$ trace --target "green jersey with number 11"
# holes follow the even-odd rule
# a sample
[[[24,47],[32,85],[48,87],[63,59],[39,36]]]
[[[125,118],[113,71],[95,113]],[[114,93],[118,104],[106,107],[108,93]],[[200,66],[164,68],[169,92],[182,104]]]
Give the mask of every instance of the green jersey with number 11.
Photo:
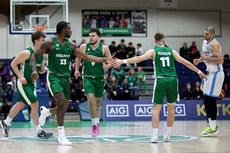
[[[155,73],[155,77],[160,77],[158,76],[165,77],[176,77],[177,79],[177,74],[174,65],[174,57],[172,49],[171,49],[167,47],[156,47],[154,48],[155,52],[155,58],[154,65]]]
[[[71,72],[70,62],[72,53],[72,50],[71,45],[68,39],[65,39],[65,45],[63,46],[60,44],[56,38],[57,37],[52,37],[53,42],[54,44],[54,48],[48,55],[48,68],[50,72],[56,74],[60,76],[69,76]]]

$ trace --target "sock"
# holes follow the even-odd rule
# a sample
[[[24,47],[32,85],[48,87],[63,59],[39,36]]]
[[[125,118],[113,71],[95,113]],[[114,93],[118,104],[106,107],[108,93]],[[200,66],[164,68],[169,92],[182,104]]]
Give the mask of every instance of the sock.
[[[208,118],[208,123],[212,122],[211,121],[211,118]]]
[[[97,124],[100,124],[100,118],[96,118],[97,120]]]
[[[93,118],[92,120],[91,118],[92,124],[93,125],[97,125],[97,118]]]
[[[4,121],[7,126],[10,126],[10,124],[12,120],[8,115],[7,117]]]
[[[60,137],[61,135],[61,137],[65,136],[64,126],[58,126],[58,131]]]
[[[172,127],[167,127],[166,130],[166,135],[171,135],[172,131]]]
[[[152,128],[152,134],[154,135],[158,135],[158,128]]]
[[[42,130],[43,129],[39,126],[41,125],[36,125],[35,128],[37,133],[40,133],[38,132]]]
[[[212,130],[215,130],[216,126],[216,120],[210,120],[209,125]]]
[[[50,109],[48,109],[46,113],[50,116],[52,115],[52,112],[51,114]]]

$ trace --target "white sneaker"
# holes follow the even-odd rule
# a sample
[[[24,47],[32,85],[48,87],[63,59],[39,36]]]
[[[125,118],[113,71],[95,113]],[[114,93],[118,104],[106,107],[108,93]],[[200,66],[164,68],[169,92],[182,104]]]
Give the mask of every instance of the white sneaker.
[[[40,115],[39,120],[39,124],[42,126],[45,124],[46,118],[47,117],[49,116],[48,112],[47,114],[48,110],[46,107],[42,106],[40,108]]]
[[[166,142],[170,142],[171,140],[171,136],[167,134],[165,135],[164,136],[163,141]]]
[[[158,141],[158,135],[152,135],[151,140],[150,138],[149,143],[157,143]]]
[[[27,122],[29,119],[29,113],[28,109],[24,110],[23,109],[22,113],[24,117],[24,118]]]
[[[60,145],[69,146],[73,144],[68,140],[67,140],[65,136],[64,137],[62,136],[63,137],[58,136],[57,143]]]

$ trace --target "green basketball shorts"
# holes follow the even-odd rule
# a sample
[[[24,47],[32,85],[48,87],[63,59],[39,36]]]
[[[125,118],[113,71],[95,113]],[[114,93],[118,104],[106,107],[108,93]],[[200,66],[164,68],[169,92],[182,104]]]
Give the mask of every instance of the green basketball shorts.
[[[94,93],[95,97],[103,97],[104,93],[104,84],[105,84],[104,80],[104,76],[100,77],[88,77],[84,76],[83,79],[83,83],[86,95],[90,93]]]
[[[27,104],[29,105],[34,103],[38,101],[36,95],[35,85],[33,83],[27,82],[27,84],[26,85],[22,85],[21,81],[17,78],[16,83],[16,87],[18,91],[19,95],[18,93],[18,97],[17,102],[24,102],[22,103]]]
[[[47,84],[50,92],[53,97],[56,94],[54,93],[63,92],[66,99],[70,99],[70,89],[69,76],[63,77],[59,76],[55,74],[51,73],[48,72],[47,75]]]
[[[178,87],[178,82],[177,78],[156,78],[154,83],[153,94],[152,102],[155,104],[163,104],[163,100],[165,95],[166,95],[167,101],[168,103],[172,103],[172,104],[179,100]]]

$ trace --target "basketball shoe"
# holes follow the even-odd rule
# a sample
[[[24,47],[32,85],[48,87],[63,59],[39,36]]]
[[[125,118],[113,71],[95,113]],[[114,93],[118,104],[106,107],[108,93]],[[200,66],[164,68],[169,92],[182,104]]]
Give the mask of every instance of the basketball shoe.
[[[209,127],[205,127],[204,129],[205,130],[201,132],[200,135],[203,136],[210,136],[211,135],[213,130]]]
[[[27,122],[29,119],[29,113],[28,109],[24,110],[23,109],[22,113],[24,117],[24,118]]]
[[[150,138],[149,143],[157,143],[158,141],[158,135],[152,135],[151,140]]]
[[[38,131],[40,132],[36,135],[40,138],[45,139],[50,139],[48,138],[52,137],[53,133],[51,133],[47,132],[47,134],[44,130],[40,130],[42,131]]]
[[[99,136],[100,131],[99,130],[100,125],[101,124],[97,123],[97,131]]]
[[[212,130],[212,134],[210,135],[217,135],[219,131],[219,127],[217,125],[215,129],[216,130]]]
[[[93,125],[92,128],[92,138],[96,138],[99,134],[99,127],[97,125]]]
[[[73,144],[68,140],[68,138],[67,140],[65,136],[58,136],[57,143],[60,145],[69,146]]]
[[[45,124],[46,118],[47,117],[49,116],[48,111],[48,109],[46,107],[42,106],[40,108],[40,115],[39,120],[39,124],[42,126]]]
[[[170,142],[171,140],[171,135],[165,134],[163,140],[165,142]]]
[[[7,125],[4,121],[3,119],[0,123],[2,128],[3,133],[5,137],[8,137],[9,130],[9,126],[7,126]]]

